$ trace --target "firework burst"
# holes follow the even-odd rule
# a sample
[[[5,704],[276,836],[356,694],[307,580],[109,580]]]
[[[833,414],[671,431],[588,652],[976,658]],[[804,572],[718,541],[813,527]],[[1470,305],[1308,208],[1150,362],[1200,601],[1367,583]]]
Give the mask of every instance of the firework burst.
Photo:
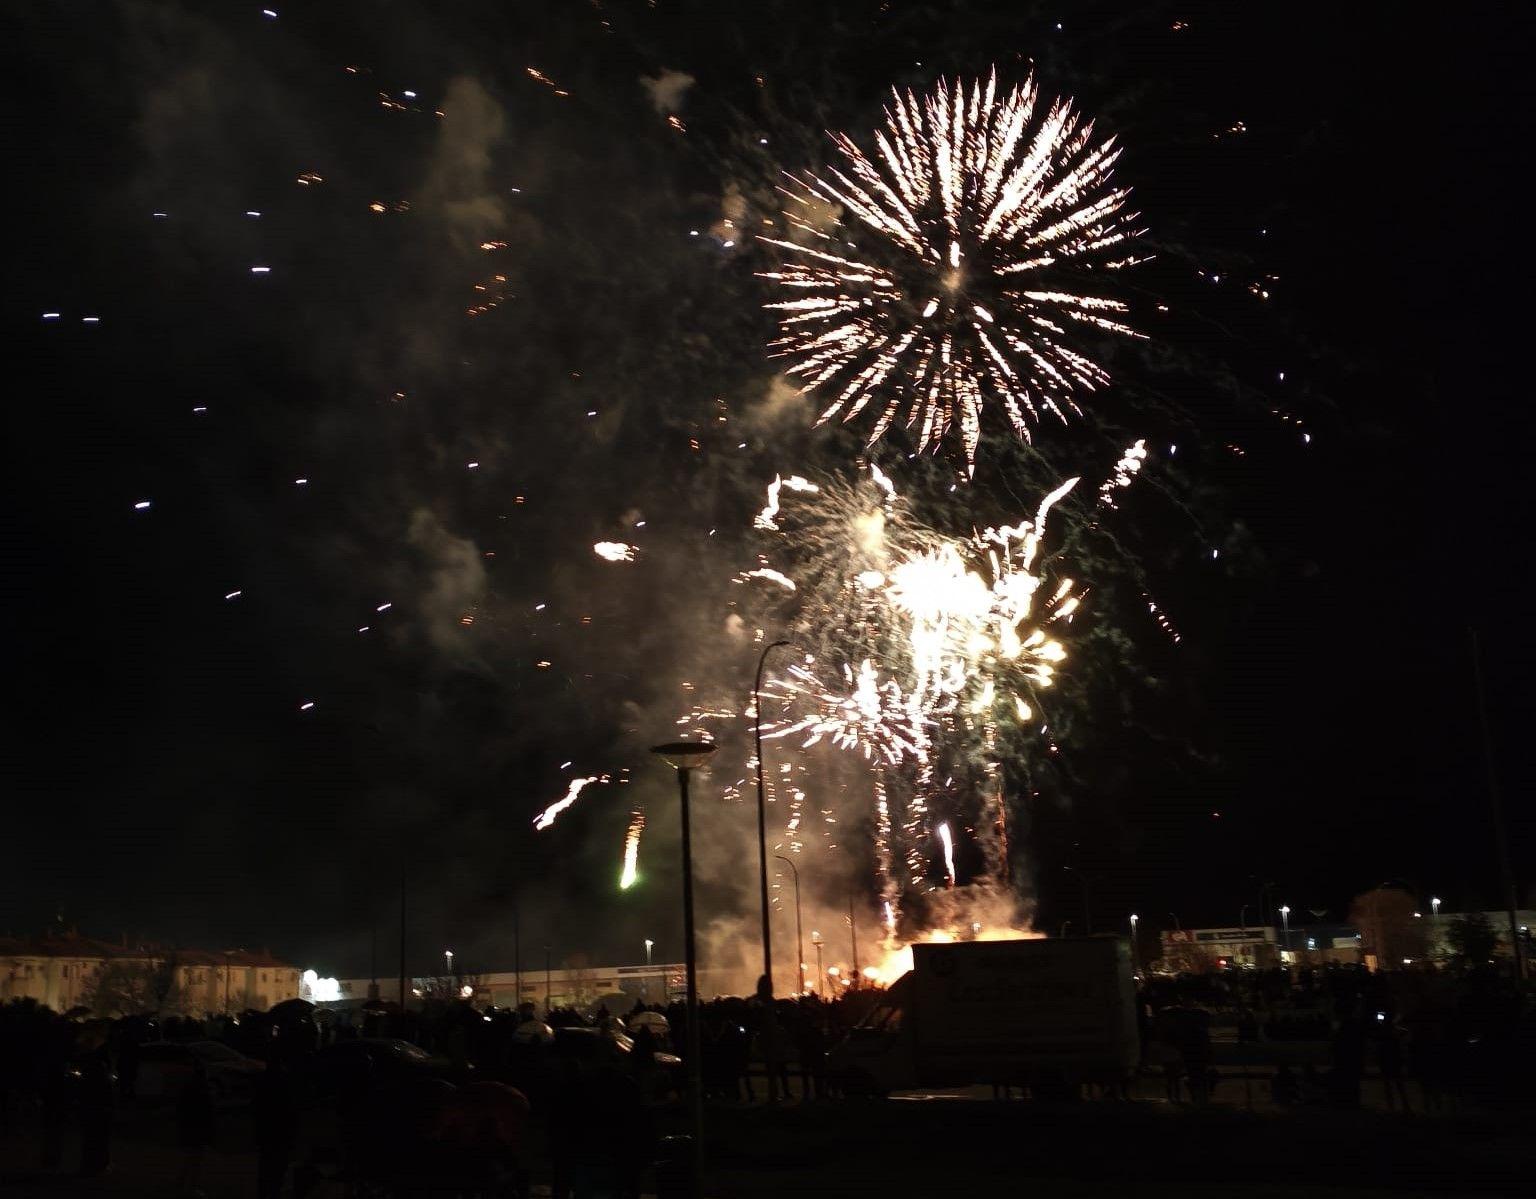
[[[984,407],[996,406],[1021,438],[1047,415],[1064,421],[1079,410],[1077,397],[1109,383],[1107,371],[1072,343],[1084,334],[1137,335],[1121,318],[1127,306],[1097,292],[1096,275],[1132,263],[1129,191],[1110,182],[1119,151],[1061,99],[1042,105],[1034,81],[1000,92],[995,73],[985,81],[942,83],[924,99],[894,90],[871,155],[843,134],[832,135],[841,161],[821,175],[789,176],[787,218],[803,240],[763,239],[785,251],[786,265],[766,274],[785,296],[768,306],[779,313],[781,336],[773,345],[803,389],[828,397],[819,421],[876,413],[868,441],[877,441],[901,413],[919,448],[932,449],[957,427],[968,466],[973,469]]]
[[[997,807],[984,821],[998,830],[982,846],[989,874],[1002,879],[1007,873],[1000,763],[1019,750],[1034,724],[1034,692],[1049,687],[1066,652],[1051,627],[1070,620],[1080,601],[1070,578],[1047,585],[1038,554],[1048,514],[1078,482],[1071,479],[1044,498],[1033,520],[952,538],[916,521],[888,478],[873,469],[854,485],[831,482],[797,488],[807,498],[776,510],[772,541],[761,567],[738,576],[744,583],[786,581],[757,591],[777,626],[793,630],[802,657],[765,687],[764,739],[789,739],[805,750],[822,742],[861,755],[872,769],[877,858],[884,911],[892,927],[912,892],[929,890],[927,856],[936,836],[943,845],[946,877],[955,886],[954,841],[950,824],[931,825],[930,810],[963,807]]]

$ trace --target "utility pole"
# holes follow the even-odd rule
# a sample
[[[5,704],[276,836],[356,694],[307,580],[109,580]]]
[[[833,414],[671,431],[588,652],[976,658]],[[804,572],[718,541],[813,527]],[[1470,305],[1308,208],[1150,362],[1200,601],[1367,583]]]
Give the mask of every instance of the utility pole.
[[[515,991],[514,1006],[514,1012],[519,1010],[522,1002],[521,979],[520,903],[514,903],[514,983]]]
[[[406,930],[407,924],[406,889],[406,868],[404,855],[402,856],[400,871],[400,915],[399,938],[399,1001],[403,1015],[407,1002]]]
[[[862,976],[859,965],[855,910],[855,898],[854,891],[850,889],[848,906],[854,979],[852,985],[856,988],[860,986]]]
[[[773,649],[789,645],[788,641],[778,640],[766,645],[760,656],[755,676],[753,690],[755,758],[756,762],[757,804],[760,878],[761,932],[763,956],[763,975],[767,979],[769,994],[773,992],[772,958],[766,836],[765,790],[761,727],[762,723],[762,679],[767,658]]]
[[[1521,939],[1517,913],[1516,891],[1510,857],[1488,715],[1479,638],[1476,629],[1469,629],[1470,646],[1486,776],[1496,853],[1507,912],[1515,978],[1522,981],[1525,976],[1524,948]]]

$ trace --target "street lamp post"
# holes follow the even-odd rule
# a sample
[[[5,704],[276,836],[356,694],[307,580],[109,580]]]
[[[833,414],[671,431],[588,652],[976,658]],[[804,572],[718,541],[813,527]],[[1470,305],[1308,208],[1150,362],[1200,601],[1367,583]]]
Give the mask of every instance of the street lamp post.
[[[1280,905],[1279,911],[1282,917],[1283,927],[1283,948],[1288,951],[1290,947],[1289,942],[1289,916],[1291,909],[1288,905]]]
[[[762,722],[762,679],[767,658],[773,649],[789,645],[789,641],[777,640],[765,646],[758,660],[753,689],[755,759],[756,763],[757,805],[760,870],[761,928],[763,959],[763,972],[771,994],[773,982],[766,838],[766,806],[761,726]]]
[[[1439,911],[1442,899],[1433,896],[1431,900],[1432,916],[1432,933],[1434,949],[1434,957],[1438,960],[1442,957],[1441,936],[1439,918]]]
[[[451,949],[445,949],[444,953],[445,959],[445,973],[451,979],[453,976],[453,962],[454,954]]]
[[[775,855],[776,859],[790,866],[794,883],[797,939],[797,958],[799,989],[798,994],[804,996],[805,966],[803,959],[802,913],[797,868],[791,859],[782,855]]]
[[[644,983],[643,990],[647,999],[649,999],[650,975],[652,964],[652,953],[654,942],[652,939],[646,938],[644,942],[647,972]]]
[[[812,936],[812,943],[816,953],[817,961],[816,973],[818,985],[818,996],[824,999],[825,995],[823,961],[822,953],[823,941],[819,932],[813,929]]]
[[[1137,971],[1139,959],[1137,937],[1137,927],[1140,917],[1133,912],[1129,917],[1130,931],[1130,943],[1133,973]]]
[[[691,1191],[696,1196],[702,1195],[703,1151],[703,1110],[701,1076],[701,1035],[698,996],[689,803],[689,777],[692,770],[703,765],[716,748],[708,742],[675,742],[654,747],[651,751],[676,769],[679,781],[683,878],[684,935],[687,1038],[686,1076],[692,1131],[692,1164]]]

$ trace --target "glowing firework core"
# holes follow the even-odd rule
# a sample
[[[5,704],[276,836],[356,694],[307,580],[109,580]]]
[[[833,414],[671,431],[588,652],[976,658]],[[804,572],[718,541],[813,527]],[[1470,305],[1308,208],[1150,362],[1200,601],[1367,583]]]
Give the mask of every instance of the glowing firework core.
[[[1084,275],[1131,264],[1126,191],[1109,184],[1118,152],[1111,139],[1094,142],[1091,126],[1060,99],[1041,112],[1033,79],[1000,95],[995,74],[985,81],[942,83],[924,100],[894,90],[872,156],[843,134],[832,135],[842,162],[820,176],[790,177],[788,218],[801,240],[763,239],[787,252],[788,263],[767,274],[787,297],[768,305],[780,313],[781,337],[774,344],[806,391],[818,390],[828,398],[820,420],[855,418],[874,402],[873,444],[903,409],[918,446],[932,449],[958,424],[967,462],[973,469],[983,406],[998,405],[1021,438],[1046,414],[1065,420],[1078,409],[1075,397],[1109,382],[1107,371],[1071,344],[1073,333],[1135,335],[1119,318],[1127,306],[1084,289]]]

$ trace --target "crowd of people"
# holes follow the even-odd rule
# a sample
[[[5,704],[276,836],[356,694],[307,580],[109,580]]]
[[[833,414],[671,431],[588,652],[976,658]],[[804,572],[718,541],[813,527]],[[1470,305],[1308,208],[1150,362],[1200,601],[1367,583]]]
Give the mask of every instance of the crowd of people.
[[[156,1047],[216,1042],[261,1063],[248,1098],[260,1196],[278,1195],[288,1180],[299,1195],[323,1175],[398,1189],[404,1180],[458,1178],[469,1193],[518,1194],[525,1190],[531,1137],[554,1172],[555,1194],[632,1193],[653,1163],[683,1156],[659,1134],[656,1116],[683,1096],[688,1011],[681,1001],[609,1011],[479,1009],[466,1000],[404,1011],[391,1004],[325,1011],[292,1000],[269,1013],[93,1019],[85,1012],[62,1017],[28,999],[0,1006],[0,1126],[31,1122],[40,1170],[59,1170],[74,1127],[79,1172],[90,1176],[109,1168],[115,1113],[138,1102],[143,1058]],[[1130,1098],[1140,1074],[1173,1103],[1203,1104],[1241,1083],[1247,1103],[1258,1090],[1278,1107],[1361,1104],[1367,1078],[1388,1108],[1435,1110],[1465,1101],[1504,1102],[1524,1097],[1536,1058],[1536,1021],[1512,980],[1489,971],[1456,977],[1376,974],[1348,967],[1148,978],[1138,988],[1142,1062],[1133,1076],[1093,1082],[1102,1098]],[[836,1099],[840,1081],[828,1066],[830,1048],[881,999],[877,988],[837,998],[718,997],[700,1006],[700,1073],[705,1099],[716,1105]],[[179,1191],[197,1194],[205,1153],[218,1142],[224,1120],[204,1061],[193,1054],[165,1106],[176,1128]],[[1034,1099],[1080,1099],[1081,1089],[1042,1077],[1029,1084]]]

